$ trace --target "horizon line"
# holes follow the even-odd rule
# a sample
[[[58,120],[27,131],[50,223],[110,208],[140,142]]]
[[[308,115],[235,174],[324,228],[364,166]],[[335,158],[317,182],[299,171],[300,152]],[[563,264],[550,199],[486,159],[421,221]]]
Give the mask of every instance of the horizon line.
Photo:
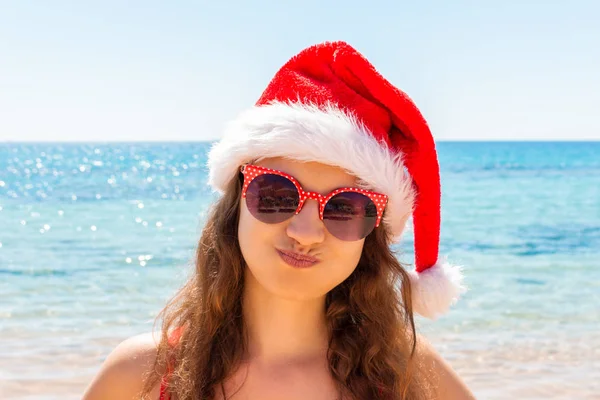
[[[162,140],[107,140],[59,140],[55,141],[51,140],[4,140],[0,139],[0,144],[131,144],[142,143],[146,144],[150,143],[157,144],[197,143],[210,143],[217,142],[221,139],[192,140]],[[600,142],[600,138],[574,138],[532,139],[499,139],[495,138],[485,139],[464,139],[458,138],[456,139],[434,139],[435,143],[448,142],[466,142],[493,143],[563,143],[574,142],[589,143]]]

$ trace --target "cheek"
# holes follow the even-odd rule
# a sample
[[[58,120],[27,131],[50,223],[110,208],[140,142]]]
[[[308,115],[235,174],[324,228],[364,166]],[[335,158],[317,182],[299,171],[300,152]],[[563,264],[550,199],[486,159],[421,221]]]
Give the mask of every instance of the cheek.
[[[252,216],[246,207],[245,200],[240,201],[240,208],[238,228],[238,239],[242,253],[247,264],[252,265],[258,264],[265,254],[273,248],[275,240],[277,226],[273,225],[264,224]]]
[[[343,277],[342,281],[352,274],[352,273],[356,268],[361,257],[364,244],[364,239],[356,242],[348,242],[338,241],[336,249],[337,270],[339,270],[342,277]]]
[[[246,261],[252,258],[252,250],[255,249],[254,240],[258,231],[256,224],[259,223],[252,216],[247,209],[243,200],[240,204],[240,208],[238,228],[238,238],[241,250]]]

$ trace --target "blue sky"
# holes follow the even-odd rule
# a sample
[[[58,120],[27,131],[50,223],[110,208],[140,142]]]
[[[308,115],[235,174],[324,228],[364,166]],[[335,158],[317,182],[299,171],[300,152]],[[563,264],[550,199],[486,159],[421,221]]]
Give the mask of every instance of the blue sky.
[[[327,40],[345,40],[362,52],[385,77],[412,97],[428,120],[436,140],[531,140],[600,139],[600,2],[586,1],[312,1],[247,1],[229,2],[179,1],[38,1],[17,0],[0,2],[0,141],[217,140],[224,122],[255,102],[276,70],[303,47]]]

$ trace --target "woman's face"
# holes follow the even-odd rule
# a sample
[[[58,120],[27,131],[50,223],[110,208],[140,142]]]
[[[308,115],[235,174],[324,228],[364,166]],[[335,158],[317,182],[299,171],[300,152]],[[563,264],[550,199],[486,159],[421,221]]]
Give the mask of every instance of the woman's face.
[[[241,199],[238,237],[242,253],[248,266],[248,271],[257,282],[270,293],[289,299],[304,300],[323,296],[347,278],[355,269],[359,261],[365,239],[351,242],[340,240],[330,234],[319,217],[317,201],[309,199],[305,203],[300,213],[281,223],[269,224],[257,220],[248,210],[245,199]],[[356,178],[339,168],[315,162],[303,163],[281,158],[270,158],[253,164],[282,171],[296,178],[305,190],[317,192],[324,195],[337,188],[355,186]],[[295,268],[286,263],[280,256],[277,250],[291,251],[316,257],[320,262],[308,268]]]

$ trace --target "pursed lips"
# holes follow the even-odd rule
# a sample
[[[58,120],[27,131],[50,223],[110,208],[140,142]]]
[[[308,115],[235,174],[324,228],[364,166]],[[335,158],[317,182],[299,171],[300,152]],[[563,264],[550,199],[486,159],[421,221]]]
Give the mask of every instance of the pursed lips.
[[[321,261],[317,258],[312,256],[300,254],[295,252],[278,249],[276,249],[280,252],[292,258],[296,259],[300,261],[317,262]]]

